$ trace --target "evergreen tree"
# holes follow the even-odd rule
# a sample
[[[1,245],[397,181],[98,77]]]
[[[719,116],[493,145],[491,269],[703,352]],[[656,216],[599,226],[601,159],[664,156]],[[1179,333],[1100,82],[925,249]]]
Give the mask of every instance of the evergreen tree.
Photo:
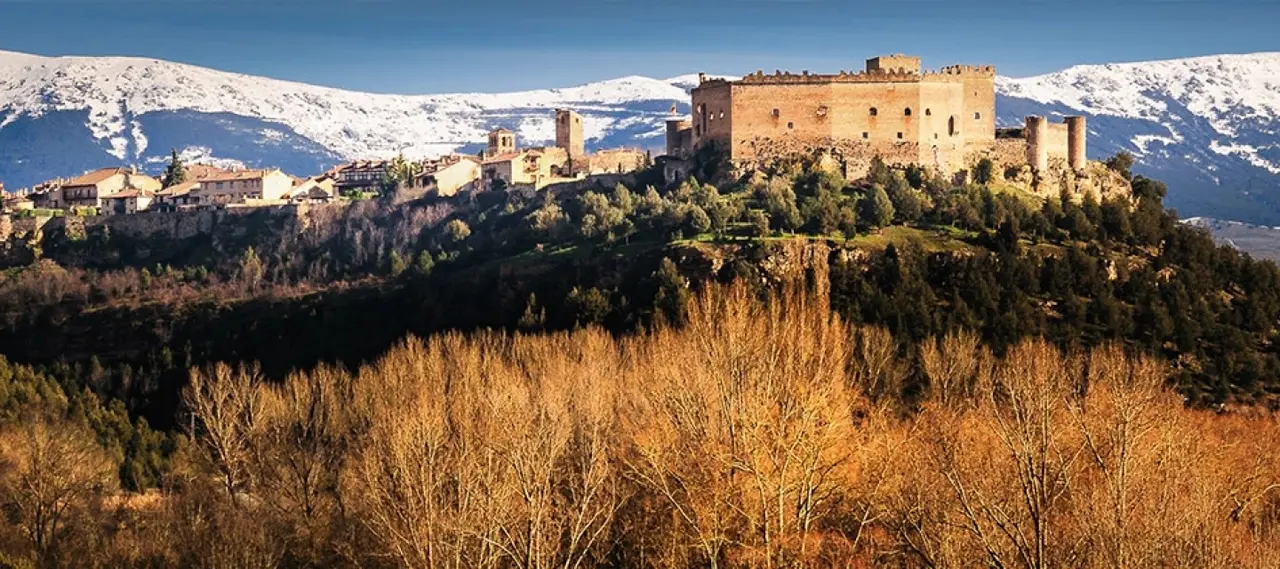
[[[892,222],[894,215],[894,208],[892,202],[883,188],[879,186],[873,186],[869,194],[861,203],[863,207],[863,219],[873,227],[878,228],[886,226]]]
[[[1106,160],[1105,164],[1110,169],[1121,174],[1127,180],[1133,180],[1131,169],[1134,163],[1134,159],[1133,155],[1126,151],[1120,151],[1110,159]]]
[[[985,185],[992,182],[994,175],[994,164],[992,160],[988,158],[984,158],[979,161],[974,169],[974,182]]]
[[[162,177],[162,182],[164,187],[169,187],[186,181],[186,171],[185,164],[176,151],[176,149],[171,149],[171,159]]]

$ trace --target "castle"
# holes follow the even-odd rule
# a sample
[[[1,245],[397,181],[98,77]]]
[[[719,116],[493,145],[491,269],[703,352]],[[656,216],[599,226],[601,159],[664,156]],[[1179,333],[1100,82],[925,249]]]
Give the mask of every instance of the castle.
[[[877,157],[891,164],[919,164],[946,173],[961,172],[986,156],[1002,168],[1028,166],[1036,175],[1045,176],[1053,166],[1080,172],[1086,167],[1086,126],[1084,117],[1067,117],[1065,123],[1053,124],[1042,117],[1027,117],[1024,129],[997,129],[995,122],[995,69],[991,66],[952,65],[933,72],[922,70],[920,58],[898,54],[867,59],[864,71],[823,75],[757,72],[735,81],[699,76],[699,85],[692,90],[692,117],[667,120],[667,155],[687,158],[708,145],[718,145],[736,165],[759,165],[777,157],[826,151],[843,160],[848,174],[858,175]]]

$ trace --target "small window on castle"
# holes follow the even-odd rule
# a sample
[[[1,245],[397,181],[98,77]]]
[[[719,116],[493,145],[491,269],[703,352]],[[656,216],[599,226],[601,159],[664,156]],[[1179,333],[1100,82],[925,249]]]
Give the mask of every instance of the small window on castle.
[[[912,115],[912,111],[911,108],[906,108],[904,111],[904,115],[906,116],[910,116]]]
[[[981,113],[979,112],[975,112],[974,115],[974,119],[976,120],[980,120],[981,118]]]
[[[772,110],[772,116],[776,119],[780,117],[780,111],[777,107]]]
[[[878,112],[877,108],[873,107],[871,107],[869,112],[870,116],[877,116]]]
[[[869,133],[864,131],[862,134],[862,138],[864,139],[868,139],[869,137]]]
[[[789,129],[793,129],[794,127],[794,123],[792,122],[788,122],[787,127]]]
[[[930,116],[932,115],[931,111],[932,110],[927,108],[925,114],[925,116]]]
[[[897,134],[897,138],[899,139],[903,139],[904,138],[904,134],[902,132],[898,132]]]
[[[939,137],[938,133],[934,133],[934,138],[936,139],[940,138]]]
[[[725,118],[725,114],[724,111],[720,111],[719,116],[721,119]]]

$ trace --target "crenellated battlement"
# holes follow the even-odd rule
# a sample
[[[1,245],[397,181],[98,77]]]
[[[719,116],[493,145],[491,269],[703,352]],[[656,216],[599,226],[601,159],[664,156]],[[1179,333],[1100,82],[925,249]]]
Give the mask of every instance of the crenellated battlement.
[[[995,66],[953,65],[934,70],[918,71],[909,69],[895,68],[876,69],[868,71],[852,71],[842,70],[835,74],[817,74],[806,71],[795,73],[788,71],[776,70],[771,74],[766,74],[762,69],[747,75],[736,81],[727,80],[722,78],[709,78],[701,74],[699,87],[710,87],[726,85],[779,85],[845,83],[896,83],[941,82],[960,82],[968,78],[995,78]]]
[[[823,73],[757,70],[738,79],[712,78],[702,73],[692,94],[690,123],[668,122],[668,153],[687,155],[706,144],[723,144],[732,160],[756,160],[797,148],[819,148],[833,141],[949,172],[961,167],[962,158],[973,149],[995,144],[995,70],[994,66],[954,65],[931,70],[923,67],[919,57],[899,53],[868,58],[864,69]]]

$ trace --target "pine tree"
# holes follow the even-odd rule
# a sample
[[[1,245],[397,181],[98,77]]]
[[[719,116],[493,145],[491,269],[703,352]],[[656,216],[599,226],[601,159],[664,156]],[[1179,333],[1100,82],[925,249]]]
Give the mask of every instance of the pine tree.
[[[164,187],[169,187],[186,181],[186,170],[184,162],[179,156],[175,149],[171,149],[171,159],[162,177],[162,182]]]

